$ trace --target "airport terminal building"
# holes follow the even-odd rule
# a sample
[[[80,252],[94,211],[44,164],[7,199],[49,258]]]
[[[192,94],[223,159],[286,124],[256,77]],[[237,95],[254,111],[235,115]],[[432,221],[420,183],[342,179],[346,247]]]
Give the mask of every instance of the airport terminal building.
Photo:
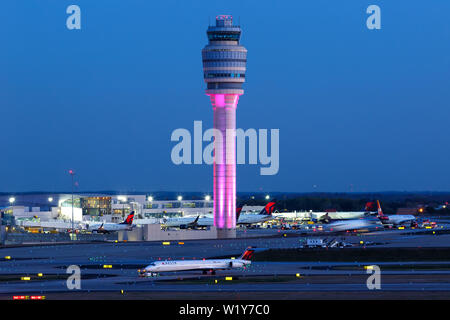
[[[203,215],[212,214],[213,204],[212,200],[157,200],[145,194],[131,195],[121,195],[99,194],[88,193],[84,194],[74,194],[72,203],[72,194],[55,194],[44,193],[40,194],[0,195],[0,211],[2,215],[3,224],[13,224],[13,222],[22,220],[47,221],[55,219],[62,220],[72,220],[72,209],[75,221],[96,221],[121,222],[131,211],[135,211],[137,218],[144,219],[170,217],[177,217],[193,215]]]

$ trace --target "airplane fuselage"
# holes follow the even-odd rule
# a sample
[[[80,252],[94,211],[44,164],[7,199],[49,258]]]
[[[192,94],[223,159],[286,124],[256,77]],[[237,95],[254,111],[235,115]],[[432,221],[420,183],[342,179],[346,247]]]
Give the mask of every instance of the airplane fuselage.
[[[88,225],[86,229],[89,230],[93,231],[97,231],[99,233],[105,233],[121,231],[128,231],[132,230],[133,226],[133,225],[124,224],[104,223],[105,224],[99,223],[95,223],[97,224]]]
[[[381,220],[383,224],[390,224],[395,226],[398,225],[409,223],[411,223],[416,220],[416,217],[412,215],[390,215],[388,216],[384,216],[385,218]]]
[[[176,260],[156,261],[147,266],[143,270],[139,270],[139,273],[144,276],[148,276],[156,273],[165,272],[188,271],[192,271],[199,270],[203,271],[222,270],[236,268],[241,268],[251,264],[251,261],[247,260],[235,259],[213,259],[209,260]]]

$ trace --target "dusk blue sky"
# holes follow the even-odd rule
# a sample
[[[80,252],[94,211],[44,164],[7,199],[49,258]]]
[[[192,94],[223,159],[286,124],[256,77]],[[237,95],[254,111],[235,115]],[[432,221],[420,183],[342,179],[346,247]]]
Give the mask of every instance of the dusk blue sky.
[[[193,129],[193,120],[202,120],[205,127],[212,127],[212,107],[204,91],[201,50],[207,42],[206,29],[217,14],[231,14],[243,29],[241,43],[249,50],[245,88],[237,109],[237,127],[242,128],[280,128],[280,170],[276,176],[260,176],[260,165],[239,165],[237,171],[237,191],[284,191],[299,192],[322,191],[450,191],[450,25],[449,20],[450,2],[446,0],[425,1],[358,1],[315,0],[293,1],[176,1],[118,0],[114,1],[72,0],[2,0],[0,13],[0,192],[47,190],[58,191],[70,190],[69,167],[77,172],[80,190],[131,190],[212,191],[212,167],[205,165],[173,165],[169,154],[175,143],[170,141],[171,132],[178,128]],[[66,7],[74,3],[81,7],[82,30],[66,29]],[[381,6],[382,30],[368,30],[366,9],[371,3]]]

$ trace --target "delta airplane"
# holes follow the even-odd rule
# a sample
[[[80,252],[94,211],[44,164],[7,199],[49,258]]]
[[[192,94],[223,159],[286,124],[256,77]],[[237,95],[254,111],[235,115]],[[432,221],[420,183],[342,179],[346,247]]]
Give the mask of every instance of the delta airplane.
[[[174,218],[163,219],[163,225],[166,227],[178,227],[182,229],[194,228],[200,225],[198,223],[200,216],[195,217],[197,218],[192,217],[188,217]]]
[[[245,214],[241,215],[242,206],[238,205],[236,209],[236,224],[247,225],[265,222],[265,221],[275,219],[272,215],[274,211],[275,207],[275,202],[273,201],[267,204],[258,214]],[[180,229],[184,229],[202,227],[209,227],[214,225],[214,219],[211,217],[201,217],[197,216],[196,218],[192,217],[187,217],[167,219],[163,220],[164,227],[179,227]]]
[[[245,214],[241,215],[237,213],[236,218],[237,216],[237,224],[248,225],[253,224],[262,223],[266,221],[275,219],[276,218],[272,215],[274,212],[276,203],[275,201],[271,201],[262,209],[260,213],[256,214]]]
[[[154,276],[161,272],[191,271],[201,271],[206,275],[208,271],[214,275],[216,270],[227,270],[235,268],[242,268],[251,264],[251,259],[255,250],[249,246],[242,255],[237,259],[217,259],[195,260],[174,260],[156,261],[152,262],[142,270],[138,270],[139,276],[143,277]]]
[[[352,212],[328,212],[323,215],[319,217],[319,213],[316,213],[317,218],[318,222],[326,223],[330,223],[334,221],[346,220],[353,219],[363,218],[369,215],[377,213],[374,207],[374,202],[367,202],[364,208],[364,211]]]
[[[310,220],[314,222],[325,223],[330,223],[336,221],[357,219],[366,217],[370,215],[376,215],[375,202],[367,202],[364,209],[361,211],[347,211],[325,212],[301,212],[303,211],[295,212],[280,212],[274,213],[274,217],[282,219],[291,219]]]
[[[275,219],[272,215],[274,211],[276,203],[272,201],[267,204],[258,214],[241,214],[242,206],[237,206],[236,211],[236,225],[247,225],[261,223],[266,222],[264,221]],[[213,226],[213,218],[201,218],[198,222],[198,226]]]
[[[128,231],[132,230],[133,226],[134,211],[132,211],[122,223],[104,223],[86,224],[86,226],[85,224],[86,230],[90,230],[94,232],[101,233],[107,233],[121,231]]]
[[[384,225],[390,225],[397,226],[399,225],[410,224],[412,227],[416,221],[416,217],[412,215],[390,215],[388,216],[383,214],[379,200],[377,200],[378,212],[378,216],[377,216]]]

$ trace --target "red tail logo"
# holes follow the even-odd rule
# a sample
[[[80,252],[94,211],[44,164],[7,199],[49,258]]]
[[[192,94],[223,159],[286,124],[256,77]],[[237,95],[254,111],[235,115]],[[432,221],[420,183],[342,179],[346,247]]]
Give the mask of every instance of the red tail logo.
[[[374,208],[375,206],[374,202],[367,202],[365,206],[365,209],[363,209],[367,212],[374,211]]]
[[[240,220],[239,219],[240,213],[241,215],[242,207],[237,207],[236,210],[236,221]]]
[[[275,204],[277,203],[273,202],[269,202],[261,212],[260,214],[268,215],[272,215],[272,213],[273,213],[275,209]]]
[[[240,258],[242,260],[251,260],[252,257],[254,253],[254,250],[252,249],[247,249]]]
[[[134,211],[129,214],[124,222],[124,224],[126,224],[131,225],[133,221],[134,215]]]

